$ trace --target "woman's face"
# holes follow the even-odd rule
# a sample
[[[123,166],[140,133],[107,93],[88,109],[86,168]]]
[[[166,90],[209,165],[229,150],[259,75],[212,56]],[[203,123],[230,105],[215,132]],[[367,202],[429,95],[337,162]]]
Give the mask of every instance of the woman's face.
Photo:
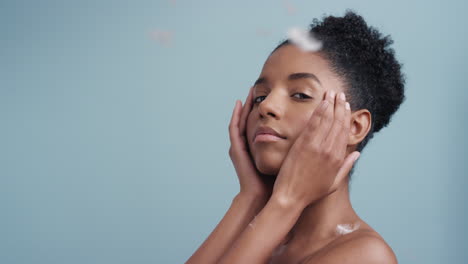
[[[305,127],[315,109],[323,99],[326,90],[333,90],[338,93],[344,90],[342,81],[338,77],[331,69],[327,61],[317,53],[305,52],[294,45],[288,44],[276,50],[267,60],[264,65],[260,76],[253,89],[253,107],[248,117],[246,130],[249,147],[256,166],[261,173],[269,175],[277,175],[282,163],[291,147]],[[255,133],[259,127],[270,127],[283,137],[279,139],[270,140],[264,136],[255,138]]]

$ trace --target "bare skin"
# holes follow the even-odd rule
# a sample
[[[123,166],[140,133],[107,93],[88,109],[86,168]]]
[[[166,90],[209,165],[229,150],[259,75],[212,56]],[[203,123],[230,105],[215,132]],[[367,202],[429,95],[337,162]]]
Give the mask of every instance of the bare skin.
[[[346,92],[342,81],[330,68],[327,60],[316,54],[305,53],[290,44],[281,48],[271,55],[265,64],[260,76],[268,81],[255,86],[253,93],[254,100],[262,101],[262,106],[254,105],[247,122],[247,132],[249,139],[254,137],[256,123],[272,123],[268,118],[278,122],[275,128],[294,142],[306,125],[308,119],[316,108],[327,91]],[[368,238],[383,248],[389,259],[382,263],[396,263],[396,257],[391,249],[379,234],[359,217],[352,207],[349,196],[348,181],[343,181],[336,191],[307,206],[302,212],[297,222],[284,240],[285,246],[279,246],[274,252],[270,263],[299,263],[304,260],[313,261],[314,256],[325,255],[345,241],[351,243],[362,238]],[[250,140],[250,148],[257,167],[262,171],[275,178],[291,145],[286,141],[284,145],[274,144],[253,145]],[[357,144],[362,141],[370,128],[370,113],[366,110],[354,111],[351,121],[351,132],[348,138],[347,154],[353,152]],[[351,223],[360,225],[358,230],[346,235],[339,235],[335,232],[337,225]],[[304,72],[313,73],[319,80],[300,79],[293,81],[287,81],[286,74]],[[295,93],[304,93],[313,98],[300,103],[287,97]],[[266,101],[265,96],[271,101]]]
[[[227,213],[212,233],[186,263],[298,263],[302,264],[325,263],[397,263],[394,253],[381,236],[357,215],[350,203],[347,176],[356,158],[356,145],[364,139],[370,129],[371,115],[367,109],[352,110],[346,107],[346,101],[337,96],[341,92],[346,93],[342,79],[331,70],[327,60],[318,53],[306,53],[292,45],[286,45],[274,52],[265,63],[257,83],[251,89],[244,105],[236,102],[229,128],[231,144],[229,152],[239,179],[240,191]],[[282,135],[282,139],[272,142],[255,140],[255,132],[259,126],[270,126]],[[359,229],[341,236],[335,231],[338,224],[359,224]],[[312,73],[316,78],[299,74],[289,78],[296,73]]]

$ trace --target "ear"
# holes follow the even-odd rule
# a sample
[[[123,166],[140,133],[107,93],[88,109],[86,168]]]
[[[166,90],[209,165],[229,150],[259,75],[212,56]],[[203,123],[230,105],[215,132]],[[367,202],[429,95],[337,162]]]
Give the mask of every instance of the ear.
[[[351,114],[350,135],[349,133],[348,145],[356,145],[362,141],[366,136],[370,130],[371,126],[372,116],[371,118],[371,113],[366,109],[361,109],[357,111],[356,111]]]

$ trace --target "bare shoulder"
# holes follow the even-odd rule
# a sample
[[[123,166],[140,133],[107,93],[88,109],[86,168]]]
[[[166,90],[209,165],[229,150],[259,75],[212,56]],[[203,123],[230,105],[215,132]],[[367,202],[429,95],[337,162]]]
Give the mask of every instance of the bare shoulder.
[[[330,244],[318,252],[317,252],[305,260],[302,264],[338,264],[336,263],[345,264],[398,264],[397,259],[392,249],[378,233],[372,230],[361,230],[343,236]]]

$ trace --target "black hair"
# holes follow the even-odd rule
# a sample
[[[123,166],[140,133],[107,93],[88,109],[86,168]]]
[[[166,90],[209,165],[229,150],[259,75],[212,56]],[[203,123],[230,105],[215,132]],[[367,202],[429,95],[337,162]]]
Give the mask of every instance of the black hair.
[[[345,93],[352,109],[367,109],[371,114],[371,128],[367,135],[357,146],[356,150],[361,152],[375,133],[389,124],[391,117],[398,109],[405,98],[404,93],[405,77],[401,71],[402,65],[395,58],[394,50],[388,46],[394,43],[389,34],[383,37],[377,29],[368,26],[363,17],[348,9],[343,17],[327,16],[321,21],[315,18],[310,26],[309,33],[322,42],[322,49],[318,52],[328,60],[332,68],[342,79],[345,85]],[[291,42],[285,40],[274,49],[272,53],[279,48]]]

